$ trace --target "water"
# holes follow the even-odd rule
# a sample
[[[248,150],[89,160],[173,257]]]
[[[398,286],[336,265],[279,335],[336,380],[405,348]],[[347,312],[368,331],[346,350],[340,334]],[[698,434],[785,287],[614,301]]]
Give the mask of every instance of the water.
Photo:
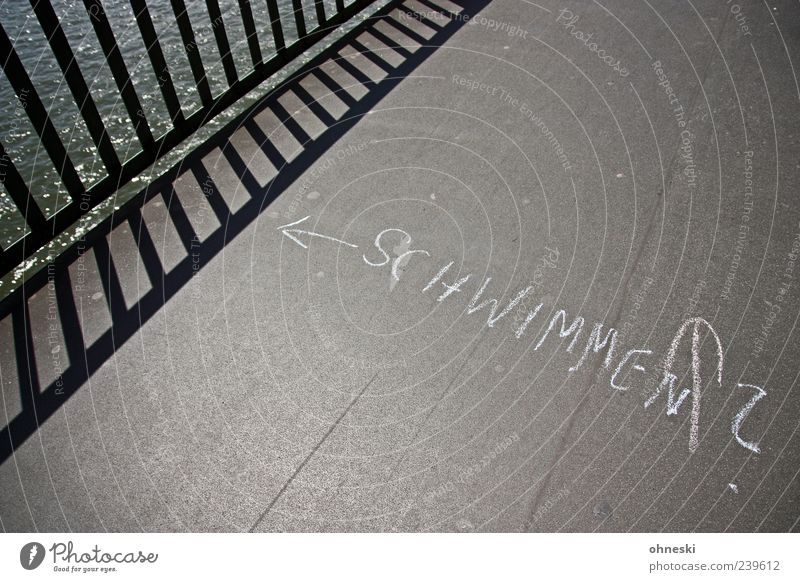
[[[90,187],[106,175],[98,154],[28,0],[4,0],[0,6],[0,18],[86,187]],[[51,0],[121,161],[127,160],[138,154],[140,146],[98,42],[82,0]],[[25,99],[18,99],[4,74],[0,72],[0,138],[46,216],[51,216],[70,200],[24,110]],[[123,0],[107,0],[103,5],[154,136],[160,136],[170,128],[169,117],[129,3]],[[200,101],[169,0],[148,0],[147,4],[185,116],[200,108]],[[205,0],[186,0],[187,11],[213,95],[217,96],[226,89],[227,85]],[[238,75],[244,77],[252,66],[237,0],[218,0]],[[0,244],[7,246],[25,234],[27,227],[21,215],[5,192],[0,190]],[[264,92],[262,88],[207,124],[208,129],[170,153],[157,168],[165,168],[178,159]],[[275,52],[265,0],[250,0],[263,58],[269,59]],[[142,186],[142,182],[158,175],[149,172],[130,187],[122,189],[115,200],[94,210],[85,224],[55,246],[65,246],[90,225],[109,213],[113,206]],[[290,0],[278,0],[285,40],[288,45],[297,38]],[[317,23],[312,0],[303,0],[306,27],[311,30]],[[270,79],[269,84],[274,85],[324,47],[317,47],[291,68]],[[363,15],[337,32],[336,37],[363,19]],[[334,13],[334,0],[326,0],[326,14]],[[0,282],[0,289],[7,286],[7,282]]]

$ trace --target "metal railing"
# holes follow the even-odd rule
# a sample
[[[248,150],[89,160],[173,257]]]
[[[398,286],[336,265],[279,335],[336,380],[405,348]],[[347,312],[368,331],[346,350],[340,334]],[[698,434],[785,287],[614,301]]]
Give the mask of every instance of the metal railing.
[[[0,142],[0,181],[28,227],[23,236],[0,250],[0,276],[4,276],[72,226],[93,209],[146,170],[209,122],[340,25],[377,0],[356,0],[347,5],[341,0],[326,4],[321,0],[312,1],[317,25],[308,28],[301,0],[291,0],[296,39],[287,43],[277,0],[252,0],[263,4],[257,7],[248,0],[237,0],[251,64],[241,75],[237,70],[218,0],[204,0],[227,87],[217,95],[213,95],[184,0],[169,0],[191,72],[200,106],[187,114],[182,106],[146,0],[129,0],[148,60],[157,79],[160,96],[169,116],[168,130],[157,135],[133,83],[102,0],[82,0],[106,63],[112,74],[118,94],[114,95],[122,104],[138,141],[137,152],[121,161],[97,105],[96,98],[87,84],[61,22],[50,0],[29,0],[34,14],[47,41],[102,164],[105,176],[87,186],[87,180],[69,154],[4,25],[0,21],[0,64],[17,98],[25,103],[24,110],[68,196],[68,202],[50,216],[46,216],[5,146]],[[271,30],[258,30],[253,10],[267,10]],[[259,35],[270,35],[275,51],[266,59],[259,43]]]

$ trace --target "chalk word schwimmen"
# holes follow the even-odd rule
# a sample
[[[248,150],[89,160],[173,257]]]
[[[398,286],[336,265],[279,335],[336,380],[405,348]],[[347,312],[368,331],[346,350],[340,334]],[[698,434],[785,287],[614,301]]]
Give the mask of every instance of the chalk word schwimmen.
[[[709,336],[714,349],[715,365],[711,383],[722,387],[724,354],[721,340],[709,322],[701,317],[692,317],[685,320],[676,332],[659,370],[663,375],[660,383],[643,404],[646,409],[666,395],[666,415],[677,415],[686,399],[691,399],[689,450],[693,453],[698,449],[702,390],[704,380],[702,372],[701,345],[702,336]],[[601,322],[594,322],[581,350],[575,352],[587,322],[579,315],[568,324],[567,310],[559,309],[550,319],[545,330],[533,347],[533,351],[539,350],[556,331],[560,340],[570,339],[565,352],[579,354],[576,362],[567,370],[571,373],[580,369],[590,357],[605,351],[602,363],[604,369],[611,371],[610,388],[623,392],[629,391],[631,386],[622,384],[624,378],[634,372],[645,374],[646,369],[639,360],[654,353],[645,346],[617,353],[618,333],[614,328],[607,327]],[[393,259],[390,254],[392,235],[400,235],[402,239],[411,242],[412,236],[401,228],[389,228],[377,233],[370,250],[362,254],[362,261],[370,268],[389,268],[391,277],[399,281],[398,269],[401,265],[407,270],[413,257],[432,257],[428,250],[408,248]],[[533,284],[520,289],[501,310],[499,299],[485,296],[492,280],[487,276],[477,288],[467,305],[466,312],[470,315],[483,311],[486,316],[486,324],[490,329],[515,310],[533,291]],[[439,269],[419,292],[433,296],[438,303],[449,301],[472,284],[473,277],[471,273],[454,280],[447,275],[455,261],[450,261]],[[740,433],[743,424],[754,407],[767,394],[761,387],[739,382],[735,388],[748,389],[752,396],[731,421],[731,431],[738,444],[754,453],[760,453],[759,443],[745,440]],[[692,386],[676,392],[677,375],[673,372],[679,347],[691,331],[691,366]],[[305,222],[310,216],[277,229],[305,250],[308,246],[293,235],[303,234],[353,248],[358,246],[323,234],[293,229],[287,233],[287,228]],[[525,335],[530,325],[540,313],[544,303],[540,302],[529,310],[521,322],[514,322],[514,337],[519,340]]]

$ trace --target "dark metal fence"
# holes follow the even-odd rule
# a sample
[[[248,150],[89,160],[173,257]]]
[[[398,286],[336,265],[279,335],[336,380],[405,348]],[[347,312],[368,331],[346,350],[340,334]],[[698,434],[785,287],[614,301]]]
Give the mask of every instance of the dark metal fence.
[[[145,0],[129,0],[151,65],[157,78],[161,96],[172,125],[161,135],[156,136],[132,81],[101,0],[82,0],[138,142],[137,153],[122,163],[115,148],[62,26],[50,0],[30,0],[33,12],[47,40],[105,170],[105,177],[88,186],[71,159],[40,96],[2,23],[0,27],[0,64],[18,99],[26,101],[25,111],[70,199],[68,203],[51,216],[45,216],[11,156],[0,142],[0,182],[27,223],[28,231],[19,239],[0,250],[0,277],[8,273],[73,225],[82,217],[164,156],[214,118],[340,25],[377,0],[356,0],[346,5],[344,0],[336,0],[334,7],[326,7],[322,0],[313,0],[316,26],[308,28],[301,0],[291,0],[297,40],[287,43],[276,0],[237,0],[252,64],[244,76],[237,73],[218,0],[205,0],[208,14],[228,87],[215,97],[211,91],[184,0],[170,0],[201,107],[185,115]],[[272,30],[257,30],[253,10],[267,10]],[[259,44],[259,35],[271,35],[276,51],[265,60]]]

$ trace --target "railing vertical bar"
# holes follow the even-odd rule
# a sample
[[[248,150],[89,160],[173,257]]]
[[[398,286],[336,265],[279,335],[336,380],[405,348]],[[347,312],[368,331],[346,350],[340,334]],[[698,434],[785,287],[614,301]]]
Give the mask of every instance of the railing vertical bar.
[[[257,67],[261,65],[263,60],[259,44],[253,15],[250,4],[250,0],[238,0],[242,17],[244,28],[253,65]]]
[[[344,0],[336,0],[336,4],[335,2],[337,13],[344,11],[345,7],[344,4]]]
[[[162,95],[173,125],[177,127],[183,124],[185,120],[164,55],[162,50],[148,9],[144,0],[130,0],[131,5],[150,60],[155,72]]]
[[[49,0],[30,0],[31,5],[43,30],[75,101],[78,108],[109,175],[117,175],[121,170],[121,164],[99,112],[95,102],[91,95],[60,22]]]
[[[303,9],[302,5],[301,0],[292,0],[293,11],[295,20],[298,37],[300,39],[304,38],[307,34],[304,17]]]
[[[273,38],[276,47],[276,51],[279,52],[285,49],[285,44],[279,12],[276,0],[266,0],[269,18],[271,23]]]
[[[0,142],[0,180],[10,197],[33,232],[40,235],[46,234],[47,220],[32,195],[27,185],[2,144]]]
[[[2,24],[0,24],[0,63],[12,87],[20,100],[26,104],[25,110],[44,147],[51,159],[68,192],[73,199],[78,199],[85,190],[72,162],[58,134],[15,49]]]
[[[129,117],[142,147],[146,148],[153,147],[154,139],[124,61],[100,0],[83,0],[102,50],[114,78]]]
[[[315,8],[318,24],[321,28],[326,22],[326,17],[325,13],[323,0],[314,0]]]
[[[219,4],[217,0],[206,0],[207,8],[211,19],[211,23],[220,55],[229,87],[238,81],[238,77],[231,52],[220,9]]]
[[[213,101],[209,83],[199,52],[198,47],[188,14],[184,0],[170,0],[177,23],[184,47],[201,101],[204,106],[210,106]]]

